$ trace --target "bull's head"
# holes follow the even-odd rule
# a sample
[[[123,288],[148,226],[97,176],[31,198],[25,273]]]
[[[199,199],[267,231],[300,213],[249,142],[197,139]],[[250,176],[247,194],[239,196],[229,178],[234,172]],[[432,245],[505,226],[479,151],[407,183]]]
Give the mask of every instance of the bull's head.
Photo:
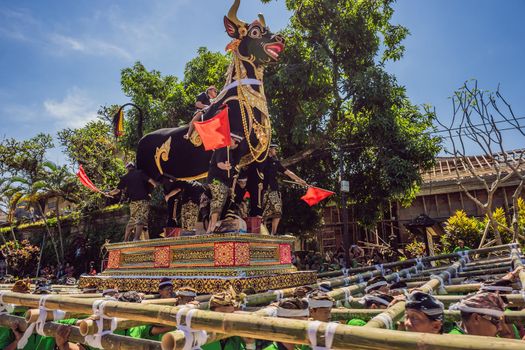
[[[246,57],[255,57],[254,64],[259,65],[277,61],[281,52],[284,48],[284,39],[280,35],[271,33],[269,29],[266,25],[265,20],[262,14],[258,14],[258,20],[254,21],[249,25],[237,18],[237,11],[241,0],[235,0],[227,15],[224,18],[224,24],[227,32],[230,37],[240,40],[238,47],[239,53]]]

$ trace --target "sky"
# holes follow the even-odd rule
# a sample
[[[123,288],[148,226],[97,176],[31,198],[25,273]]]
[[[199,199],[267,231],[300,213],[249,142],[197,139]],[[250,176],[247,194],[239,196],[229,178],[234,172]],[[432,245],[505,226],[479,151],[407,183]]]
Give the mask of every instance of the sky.
[[[41,132],[54,134],[65,127],[79,127],[95,117],[99,105],[129,102],[120,89],[120,70],[140,61],[149,69],[156,69],[163,73],[181,76],[186,62],[195,56],[198,47],[204,46],[213,51],[223,51],[229,40],[223,29],[222,18],[232,3],[228,0],[138,0],[16,1],[0,0],[0,137],[29,138]],[[525,10],[525,1],[517,0],[399,0],[395,5],[393,22],[407,27],[411,34],[404,42],[407,51],[401,60],[387,64],[386,69],[397,77],[399,83],[405,86],[412,103],[419,104],[427,103],[434,106],[440,120],[449,121],[452,108],[448,97],[468,79],[477,78],[482,89],[495,90],[498,85],[518,116],[525,116],[525,102],[523,98],[525,50],[525,27],[520,24]],[[251,22],[260,11],[265,14],[266,22],[274,32],[285,27],[290,17],[283,0],[276,0],[264,5],[259,0],[242,0],[239,17]],[[523,137],[509,131],[505,135],[508,148],[523,147]],[[59,149],[50,152],[51,161],[63,162],[64,158]]]

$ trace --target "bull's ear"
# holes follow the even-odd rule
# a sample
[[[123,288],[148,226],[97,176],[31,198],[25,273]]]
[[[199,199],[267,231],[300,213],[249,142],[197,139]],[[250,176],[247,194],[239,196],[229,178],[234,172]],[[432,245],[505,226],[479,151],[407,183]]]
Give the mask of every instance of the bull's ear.
[[[226,16],[224,16],[224,24],[227,34],[231,37],[235,39],[239,39],[240,35],[239,36],[239,31],[237,25],[233,22]]]

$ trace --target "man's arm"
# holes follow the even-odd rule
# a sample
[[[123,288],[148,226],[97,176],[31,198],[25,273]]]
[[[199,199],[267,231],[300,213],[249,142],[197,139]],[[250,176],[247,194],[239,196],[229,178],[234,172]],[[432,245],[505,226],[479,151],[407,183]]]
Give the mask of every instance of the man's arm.
[[[172,197],[181,191],[181,189],[179,188],[177,188],[173,190],[172,191],[165,195],[165,198],[166,202]]]
[[[210,106],[206,105],[200,101],[198,101],[195,103],[195,107],[198,109],[204,109]]]
[[[66,325],[61,325],[57,330],[55,337],[55,341],[56,345],[59,350],[83,350],[85,349],[82,345],[69,342],[68,340],[72,329],[70,326]]]
[[[284,172],[285,176],[286,175],[293,180],[300,184],[304,186],[308,186],[307,182],[306,181],[302,179],[290,170],[286,169]]]

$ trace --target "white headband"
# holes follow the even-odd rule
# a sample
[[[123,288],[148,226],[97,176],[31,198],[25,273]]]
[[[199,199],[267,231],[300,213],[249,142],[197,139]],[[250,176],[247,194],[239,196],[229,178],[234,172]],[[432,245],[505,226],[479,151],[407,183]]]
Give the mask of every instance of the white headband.
[[[309,308],[332,308],[334,303],[330,300],[319,300],[308,298],[307,299],[307,303],[308,301]]]
[[[94,287],[87,287],[82,289],[83,292],[94,291],[96,292],[97,289]]]
[[[485,308],[473,308],[461,303],[456,303],[458,304],[451,305],[450,310],[457,310],[465,312],[472,313],[484,314],[489,316],[498,317],[498,318],[503,316],[504,315],[504,311],[500,310]]]
[[[173,286],[173,283],[170,281],[167,281],[159,283],[159,288],[166,286]]]
[[[387,282],[382,280],[383,281],[379,281],[368,286],[364,288],[365,293],[367,293],[371,290],[377,287],[383,286],[388,284]]]
[[[307,309],[286,309],[278,306],[277,311],[277,316],[280,317],[308,317],[309,315],[309,310]]]
[[[113,293],[118,293],[118,290],[114,289],[106,289],[102,291],[103,296],[104,294]]]
[[[178,291],[177,290],[176,295],[179,296],[196,297],[196,293],[191,291]]]
[[[368,296],[364,296],[361,300],[365,303],[368,301],[371,301],[376,302],[387,306],[391,303],[390,302],[381,298],[371,295],[366,295]]]

